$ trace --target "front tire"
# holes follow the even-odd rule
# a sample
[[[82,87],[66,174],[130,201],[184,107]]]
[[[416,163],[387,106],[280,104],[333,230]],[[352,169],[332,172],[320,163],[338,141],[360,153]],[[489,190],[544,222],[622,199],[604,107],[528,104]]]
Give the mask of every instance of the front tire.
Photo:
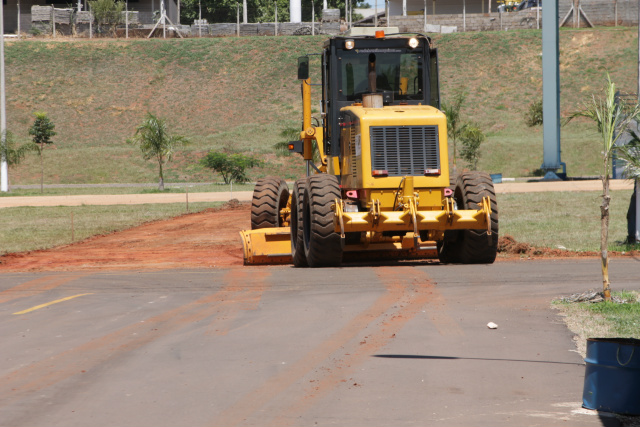
[[[487,235],[487,230],[446,230],[443,242],[438,245],[438,255],[441,263],[490,264],[494,262],[497,254],[498,232],[498,210],[493,182],[487,173],[479,172],[466,172],[459,175],[455,187],[454,197],[459,208],[467,210],[475,210],[480,207],[483,197],[489,197],[492,211],[490,218],[492,235]]]
[[[289,190],[285,181],[280,178],[269,177],[258,180],[254,189],[252,200],[251,215],[251,229],[272,228],[284,226],[284,219],[281,214],[281,210],[287,206],[289,195]]]
[[[294,185],[291,201],[291,214],[290,219],[291,241],[291,249],[293,264],[296,267],[307,267],[307,262],[304,250],[304,232],[303,228],[304,220],[304,193],[307,186],[307,179],[299,179]]]
[[[336,199],[341,199],[341,193],[338,183],[337,176],[321,174],[309,177],[307,186],[304,191],[303,210],[303,236],[305,256],[309,267],[327,267],[340,265],[343,252],[339,233],[334,231],[334,219],[335,213],[332,207]]]

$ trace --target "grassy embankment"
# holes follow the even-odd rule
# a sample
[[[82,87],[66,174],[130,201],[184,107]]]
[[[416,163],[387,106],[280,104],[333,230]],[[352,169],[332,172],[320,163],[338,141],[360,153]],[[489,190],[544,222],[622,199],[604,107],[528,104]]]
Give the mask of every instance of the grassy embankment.
[[[271,148],[284,128],[300,127],[300,92],[295,73],[296,57],[306,53],[319,52],[324,37],[275,37],[162,40],[72,41],[30,40],[6,42],[8,127],[19,139],[25,139],[35,111],[46,111],[56,125],[55,147],[45,152],[45,183],[74,183],[155,182],[157,165],[143,160],[135,148],[124,143],[148,111],[168,119],[173,131],[190,137],[193,143],[168,166],[166,182],[208,182],[221,180],[196,162],[210,149],[234,150],[254,154],[265,161],[265,167],[252,171],[252,179],[275,173],[291,180],[302,175],[303,163],[296,158],[278,158]],[[440,53],[441,91],[445,103],[459,90],[469,93],[463,112],[464,119],[478,123],[487,135],[479,167],[488,172],[518,177],[531,176],[542,163],[542,129],[525,127],[523,116],[531,102],[542,97],[541,32],[534,30],[502,32],[462,33],[434,36]],[[637,33],[630,28],[560,31],[562,108],[565,115],[601,88],[606,70],[624,93],[636,91]],[[569,176],[598,175],[599,144],[595,129],[589,122],[575,121],[562,130],[563,160],[567,163]],[[23,164],[10,172],[12,184],[39,183],[39,161],[32,155]]]

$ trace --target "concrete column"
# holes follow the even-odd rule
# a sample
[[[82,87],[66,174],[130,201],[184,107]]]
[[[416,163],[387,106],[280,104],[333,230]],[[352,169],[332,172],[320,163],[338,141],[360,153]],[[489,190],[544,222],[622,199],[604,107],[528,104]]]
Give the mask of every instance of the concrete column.
[[[301,0],[290,0],[290,22],[293,23],[299,23],[302,21],[301,16]]]
[[[243,23],[246,24],[248,23],[248,17],[247,4],[247,0],[243,0]]]

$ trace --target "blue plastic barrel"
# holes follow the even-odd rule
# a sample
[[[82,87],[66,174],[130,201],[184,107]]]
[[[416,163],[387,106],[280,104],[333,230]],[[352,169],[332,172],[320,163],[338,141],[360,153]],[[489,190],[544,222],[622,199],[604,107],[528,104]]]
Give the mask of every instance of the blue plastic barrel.
[[[502,174],[500,173],[496,174],[490,174],[490,179],[491,177],[493,184],[502,183]]]
[[[629,338],[589,338],[587,341],[585,362],[586,366],[583,396],[583,406],[588,409],[632,415],[640,415],[640,340]]]

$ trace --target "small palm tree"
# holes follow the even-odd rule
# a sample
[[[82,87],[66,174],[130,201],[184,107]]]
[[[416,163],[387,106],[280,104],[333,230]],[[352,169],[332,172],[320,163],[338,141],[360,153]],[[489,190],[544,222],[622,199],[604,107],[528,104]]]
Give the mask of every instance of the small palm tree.
[[[615,146],[619,137],[625,133],[631,121],[640,119],[640,104],[627,107],[621,102],[616,101],[616,87],[607,74],[607,83],[605,89],[604,97],[597,99],[593,95],[591,102],[584,104],[584,109],[575,113],[569,117],[569,121],[576,117],[583,117],[591,119],[596,123],[602,142],[602,178],[603,191],[601,207],[601,251],[604,300],[611,301],[610,282],[608,272],[608,251],[607,253],[610,202],[611,198],[609,188],[609,173],[611,166],[611,161],[614,151],[618,152],[620,156],[627,159],[628,148]]]
[[[453,167],[453,174],[456,174],[457,160],[457,141],[461,136],[464,131],[464,125],[461,119],[461,108],[466,98],[466,94],[462,92],[458,92],[454,97],[452,104],[443,103],[442,110],[445,114],[447,119],[447,124],[448,136],[452,139],[453,153],[452,159]]]
[[[147,115],[141,124],[136,128],[136,132],[132,138],[127,140],[127,143],[139,146],[145,160],[155,158],[158,163],[159,169],[159,190],[163,192],[164,188],[163,165],[171,160],[176,148],[188,144],[189,140],[185,137],[177,135],[170,135],[168,131],[166,121],[157,117],[151,113],[147,113]]]
[[[0,144],[0,158],[4,158],[7,163],[8,167],[16,166],[23,160],[27,153],[34,151],[39,151],[39,147],[33,142],[25,143],[18,146],[15,140],[13,133],[9,131],[6,131],[6,144],[4,145]]]
[[[290,140],[291,141],[300,139],[300,130],[298,129],[289,127],[281,131],[279,135],[282,140],[279,142],[273,145],[273,147],[278,155],[289,156],[290,152],[288,148]]]
[[[293,128],[289,127],[281,131],[279,135],[282,139],[281,141],[273,145],[277,155],[285,156],[289,156],[291,153],[288,148],[290,141],[300,140],[300,130]],[[316,140],[312,140],[312,145],[313,159],[314,163],[319,163],[321,158],[319,150],[317,144]]]

